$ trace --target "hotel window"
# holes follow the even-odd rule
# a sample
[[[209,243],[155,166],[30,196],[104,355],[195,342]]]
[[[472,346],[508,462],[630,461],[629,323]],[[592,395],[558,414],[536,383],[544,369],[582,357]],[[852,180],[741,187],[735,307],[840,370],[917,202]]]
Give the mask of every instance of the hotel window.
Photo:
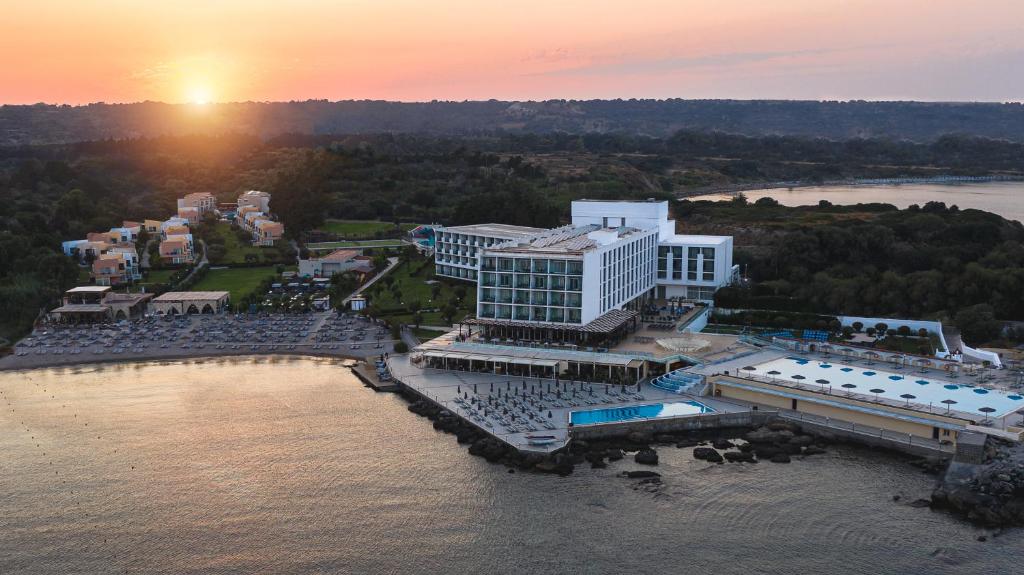
[[[582,285],[582,279],[578,277],[569,277],[567,281],[567,291],[581,291]]]
[[[515,259],[515,272],[530,273],[530,259]]]
[[[568,309],[566,316],[566,321],[569,323],[581,323],[581,311],[578,309]]]
[[[531,304],[538,305],[547,305],[547,291],[533,291],[531,297]]]
[[[564,274],[566,269],[566,262],[562,260],[552,260],[550,263],[550,267],[549,272],[553,274]]]
[[[547,276],[538,276],[534,275],[533,278],[533,283],[534,283],[533,287],[537,289],[546,289],[547,280]]]
[[[673,265],[672,278],[674,280],[681,280],[682,278],[683,263],[682,252],[682,247],[678,246],[672,246]]]
[[[715,281],[715,248],[702,248],[703,262],[703,281]]]
[[[548,260],[542,259],[534,259],[533,262],[533,273],[548,273]]]
[[[532,319],[535,321],[547,321],[547,313],[546,308],[542,307],[533,307],[533,314]]]
[[[583,269],[583,263],[580,261],[571,261],[567,263],[567,273],[570,275],[582,275]]]
[[[530,308],[527,306],[515,306],[514,313],[514,319],[519,320],[529,321],[530,317]]]

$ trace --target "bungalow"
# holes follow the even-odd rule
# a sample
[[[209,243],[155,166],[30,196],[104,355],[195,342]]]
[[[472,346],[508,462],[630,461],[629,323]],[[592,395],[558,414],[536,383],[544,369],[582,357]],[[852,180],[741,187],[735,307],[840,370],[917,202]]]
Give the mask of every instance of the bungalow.
[[[150,234],[160,233],[161,229],[162,222],[158,220],[153,220],[147,219],[142,222],[142,228],[146,230]]]
[[[187,206],[185,207],[178,207],[177,212],[177,217],[183,219],[187,220],[189,224],[194,225],[199,223],[202,213],[199,208]]]

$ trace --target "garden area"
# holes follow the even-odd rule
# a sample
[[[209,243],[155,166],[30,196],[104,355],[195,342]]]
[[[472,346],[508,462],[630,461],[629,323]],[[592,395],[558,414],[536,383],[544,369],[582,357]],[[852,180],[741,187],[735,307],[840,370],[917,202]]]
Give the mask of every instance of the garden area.
[[[330,233],[342,238],[360,239],[367,238],[383,237],[387,235],[400,235],[416,227],[419,224],[403,223],[396,226],[393,222],[370,220],[351,220],[329,219],[317,228],[318,231]]]
[[[282,245],[270,247],[251,246],[248,233],[225,222],[219,221],[212,224],[204,223],[199,229],[198,235],[206,242],[208,260],[215,265],[230,265],[268,263],[291,263],[293,259],[290,248],[285,242],[277,242]]]
[[[395,323],[445,326],[475,313],[476,301],[475,283],[435,278],[433,260],[418,255],[405,260],[365,292],[369,303],[368,314]],[[437,331],[433,337],[441,334]]]
[[[192,291],[229,291],[232,305],[238,305],[245,301],[246,297],[260,289],[265,280],[269,283],[283,271],[285,271],[284,266],[263,266],[259,267],[225,268],[209,269],[205,276],[192,287]]]

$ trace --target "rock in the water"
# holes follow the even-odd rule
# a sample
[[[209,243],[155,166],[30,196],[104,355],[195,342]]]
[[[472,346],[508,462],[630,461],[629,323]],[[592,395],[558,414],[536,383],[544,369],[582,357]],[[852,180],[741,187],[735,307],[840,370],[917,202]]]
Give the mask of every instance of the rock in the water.
[[[606,452],[606,456],[609,461],[618,461],[624,458],[624,452],[620,449],[610,449]]]
[[[730,462],[745,462],[754,463],[755,461],[754,456],[752,452],[736,451],[728,451],[723,454],[725,459]]]
[[[732,448],[736,446],[730,441],[725,439],[716,439],[712,444],[715,449],[720,450],[726,450]]]
[[[632,479],[639,479],[656,477],[660,477],[659,473],[653,471],[643,470],[637,470],[635,471],[628,471],[624,472],[625,477]]]
[[[824,449],[813,445],[804,448],[802,454],[806,456],[807,455],[817,455],[827,453]]]
[[[790,463],[791,459],[789,455],[785,453],[778,453],[772,457],[771,457],[770,461],[774,463]]]
[[[718,451],[712,448],[706,447],[698,447],[694,449],[693,455],[697,459],[699,459],[714,463],[721,463],[725,460]]]
[[[645,449],[647,450],[642,450],[637,453],[634,458],[636,463],[648,465],[658,465],[659,459],[657,452],[652,449]]]

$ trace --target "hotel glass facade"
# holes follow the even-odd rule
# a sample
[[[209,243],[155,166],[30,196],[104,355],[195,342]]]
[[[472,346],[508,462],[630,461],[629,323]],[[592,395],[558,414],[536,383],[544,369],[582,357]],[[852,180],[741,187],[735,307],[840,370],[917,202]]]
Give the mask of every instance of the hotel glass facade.
[[[583,258],[567,258],[484,255],[480,271],[478,317],[485,318],[556,323],[580,324],[582,320],[583,292]]]

